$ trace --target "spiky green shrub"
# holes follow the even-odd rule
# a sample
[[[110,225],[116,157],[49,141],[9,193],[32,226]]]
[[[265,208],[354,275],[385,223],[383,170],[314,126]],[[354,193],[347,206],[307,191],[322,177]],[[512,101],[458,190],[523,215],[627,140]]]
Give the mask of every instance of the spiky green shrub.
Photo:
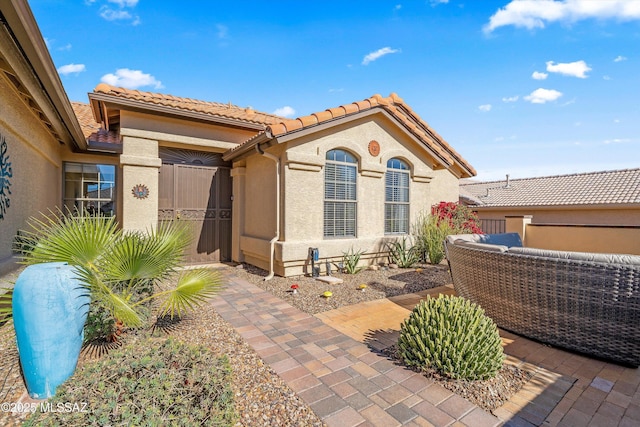
[[[401,357],[407,365],[428,369],[433,369],[446,376],[456,379],[481,380],[494,377],[502,366],[504,359],[502,344],[496,324],[486,315],[481,307],[461,297],[441,296],[437,298],[428,298],[416,306],[410,315],[402,324],[398,344]]]
[[[0,288],[0,326],[2,326],[5,322],[7,320],[12,316],[12,301],[13,289],[5,288]]]
[[[438,264],[445,258],[444,247],[444,241],[447,235],[456,233],[447,221],[439,221],[437,217],[428,215],[421,214],[416,222],[413,226],[413,233],[416,243],[416,249],[426,261],[428,259],[431,264]]]
[[[344,271],[348,274],[356,274],[365,267],[358,266],[361,257],[366,251],[362,250],[354,251],[353,246],[347,252],[343,252],[343,267]]]
[[[207,269],[180,270],[184,252],[192,237],[188,225],[179,221],[162,223],[155,228],[146,232],[132,231],[124,232],[113,217],[79,217],[71,213],[53,212],[49,216],[33,217],[28,220],[29,229],[23,232],[23,263],[30,265],[45,262],[66,262],[77,267],[78,277],[91,295],[91,303],[85,335],[87,341],[97,338],[115,339],[112,331],[125,327],[142,327],[151,319],[152,301],[158,301],[159,315],[178,315],[197,308],[218,292],[223,286],[222,278],[217,272]]]
[[[46,402],[45,412],[33,414],[24,426],[85,426],[89,425],[140,426],[233,426],[237,418],[231,381],[231,369],[227,357],[215,357],[207,348],[190,346],[170,339],[161,341],[149,339],[139,344],[128,346],[121,350],[111,352],[102,359],[83,366],[66,382],[58,388],[55,397]],[[79,405],[65,413],[65,404]],[[47,406],[54,411],[46,411]]]
[[[401,268],[409,268],[420,261],[420,253],[415,246],[410,246],[407,242],[407,238],[403,237],[401,241],[396,241],[391,244],[387,244],[390,259],[392,263],[397,264]]]

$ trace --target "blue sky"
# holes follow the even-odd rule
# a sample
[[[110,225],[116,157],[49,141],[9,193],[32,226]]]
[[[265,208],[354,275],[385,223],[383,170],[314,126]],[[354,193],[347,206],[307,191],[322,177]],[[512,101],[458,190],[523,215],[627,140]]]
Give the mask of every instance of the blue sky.
[[[380,94],[396,93],[477,169],[479,180],[502,179],[507,172],[514,178],[640,167],[640,0],[562,0],[512,1],[504,0],[336,1],[312,2],[290,1],[33,0],[29,1],[70,100],[88,102],[87,93],[102,81],[118,86],[238,105],[295,117]]]

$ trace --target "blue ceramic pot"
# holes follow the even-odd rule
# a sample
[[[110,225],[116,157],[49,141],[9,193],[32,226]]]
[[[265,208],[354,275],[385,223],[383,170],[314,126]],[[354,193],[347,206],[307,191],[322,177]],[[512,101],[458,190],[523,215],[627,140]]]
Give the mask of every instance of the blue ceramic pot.
[[[87,290],[76,277],[75,268],[64,263],[45,263],[28,266],[19,276],[14,287],[12,304],[13,318],[20,360],[28,393],[33,398],[42,399],[52,397],[55,393],[56,388],[72,375],[75,369],[83,341],[83,328],[88,313],[90,298]]]

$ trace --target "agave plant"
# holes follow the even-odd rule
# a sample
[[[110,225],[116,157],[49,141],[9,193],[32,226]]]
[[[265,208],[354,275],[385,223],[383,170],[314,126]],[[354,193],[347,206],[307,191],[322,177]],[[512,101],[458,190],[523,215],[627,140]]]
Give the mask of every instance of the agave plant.
[[[35,264],[45,262],[66,262],[77,267],[78,274],[92,297],[92,310],[106,313],[109,322],[127,327],[138,327],[143,325],[149,314],[150,301],[159,300],[159,315],[181,316],[184,312],[196,308],[221,289],[223,283],[216,272],[206,269],[178,270],[183,254],[190,241],[190,230],[185,224],[177,222],[164,223],[147,232],[122,232],[114,218],[98,217],[86,217],[56,214],[39,218],[31,218],[28,222],[30,230],[23,232],[23,238],[28,240],[23,257],[24,264]]]

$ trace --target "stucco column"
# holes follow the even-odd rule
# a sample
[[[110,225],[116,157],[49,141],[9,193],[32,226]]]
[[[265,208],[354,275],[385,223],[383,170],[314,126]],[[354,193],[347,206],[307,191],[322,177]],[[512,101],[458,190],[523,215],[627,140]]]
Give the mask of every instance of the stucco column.
[[[505,216],[506,221],[505,226],[505,233],[512,233],[514,232],[519,234],[524,246],[527,247],[526,240],[526,229],[527,225],[531,223],[532,219],[532,215],[521,215],[517,216]]]
[[[125,136],[123,140],[123,153],[120,157],[120,164],[122,168],[122,212],[121,225],[124,230],[148,230],[156,227],[158,220],[158,213],[159,169],[162,164],[161,160],[158,156],[158,141]],[[134,189],[141,190],[134,194]]]
[[[240,237],[244,234],[245,216],[245,195],[246,173],[246,167],[233,167],[231,171],[231,176],[233,180],[232,224],[232,250],[231,252],[232,260],[236,262],[244,262],[244,256],[240,247]]]

